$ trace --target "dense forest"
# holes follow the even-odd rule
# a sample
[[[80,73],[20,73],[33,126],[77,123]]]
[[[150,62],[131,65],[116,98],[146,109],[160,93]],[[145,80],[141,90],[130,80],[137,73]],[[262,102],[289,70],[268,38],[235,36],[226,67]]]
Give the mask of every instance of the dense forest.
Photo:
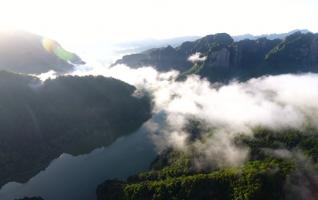
[[[318,138],[316,131],[309,130],[305,132],[293,130],[288,130],[276,131],[260,128],[256,128],[254,136],[239,135],[236,140],[237,145],[243,145],[249,147],[250,151],[250,159],[240,166],[220,168],[211,166],[204,168],[198,168],[196,164],[196,159],[199,155],[198,152],[189,151],[185,152],[171,149],[163,152],[158,157],[152,164],[150,170],[130,177],[127,181],[111,180],[106,181],[98,187],[97,192],[98,200],[165,200],[169,199],[198,200],[214,199],[219,200],[256,200],[309,199],[317,199],[318,195],[317,190],[318,182],[316,179],[317,172]]]
[[[52,80],[50,79],[43,82],[32,76],[22,75],[1,71],[0,76],[0,159],[0,185],[12,181],[26,181],[43,169],[55,158],[64,153],[75,155],[89,152],[98,147],[108,145],[120,136],[131,133],[140,127],[151,116],[151,106],[149,97],[145,94],[135,95],[136,88],[121,81],[111,78],[87,76],[86,77],[62,76]]]

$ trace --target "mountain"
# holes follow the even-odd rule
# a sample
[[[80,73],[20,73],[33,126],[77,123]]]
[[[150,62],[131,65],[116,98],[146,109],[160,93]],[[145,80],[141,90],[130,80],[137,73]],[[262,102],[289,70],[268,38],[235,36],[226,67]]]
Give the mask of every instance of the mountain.
[[[0,71],[0,159],[0,185],[12,181],[24,182],[48,166],[51,161],[64,153],[75,155],[88,153],[98,147],[109,145],[119,137],[131,133],[139,128],[151,116],[151,107],[148,95],[135,93],[136,88],[121,81],[111,78],[88,76],[84,77],[70,76],[61,76],[56,79],[50,79],[42,83],[39,79],[30,76]]]
[[[130,42],[126,43],[122,43],[117,45],[116,46],[123,50],[118,51],[118,53],[136,52],[140,52],[153,48],[157,48],[170,45],[174,47],[178,46],[184,42],[187,41],[192,41],[196,40],[200,38],[199,36],[183,36],[185,37],[180,37],[165,39],[148,39],[137,41]]]
[[[116,47],[122,49],[117,52],[118,53],[124,54],[131,53],[137,53],[145,51],[149,49],[158,48],[168,46],[176,47],[187,41],[194,41],[200,39],[200,37],[198,36],[185,36],[183,37],[178,37],[166,39],[148,39],[137,41],[122,43],[116,45]],[[284,33],[264,34],[255,36],[256,35],[248,34],[240,35],[232,36],[232,37],[234,41],[238,41],[247,39],[252,40],[256,40],[262,38],[266,38],[270,40],[280,39],[282,40],[286,38],[288,36],[293,34],[297,32],[305,33],[309,33],[310,31],[306,29],[296,29],[286,33]]]
[[[180,78],[183,78],[190,74],[197,74],[208,79],[213,82],[215,81],[226,82],[233,79],[244,80],[254,77],[271,74],[293,73],[302,72],[318,72],[318,34],[296,32],[288,36],[283,40],[279,39],[269,40],[271,39],[261,38],[254,40],[243,40],[235,42],[231,36],[225,33],[221,33],[213,35],[209,35],[192,42],[186,42],[175,48],[170,46],[162,48],[151,49],[138,54],[127,55],[117,61],[112,65],[123,64],[136,68],[144,66],[154,66],[160,71],[166,71],[174,69],[179,70],[181,74]],[[199,55],[201,59],[194,62],[188,59],[193,55]]]
[[[2,31],[0,34],[0,70],[5,70],[18,73],[37,74],[44,73],[50,70],[52,70],[63,73],[72,70],[75,64],[85,64],[77,55],[66,50],[57,42],[53,40],[37,35],[26,32],[18,31]]]
[[[164,200],[168,199],[197,200],[215,199],[220,200],[274,200],[293,199],[298,200],[317,199],[317,184],[316,175],[318,140],[317,132],[301,132],[294,130],[282,130],[279,132],[258,128],[255,132],[255,136],[239,136],[236,140],[236,145],[247,145],[250,149],[250,160],[246,162],[241,166],[220,168],[214,166],[210,167],[204,167],[197,162],[201,152],[195,152],[191,151],[169,150],[161,153],[156,160],[152,163],[149,171],[143,172],[131,177],[126,181],[112,180],[108,180],[98,186],[97,191],[97,200]],[[303,157],[300,157],[300,152],[304,152]]]
[[[234,41],[238,41],[247,39],[251,40],[255,40],[261,38],[265,38],[271,40],[279,39],[283,40],[290,35],[291,35],[297,32],[306,33],[310,33],[310,31],[306,29],[297,29],[290,31],[291,32],[284,33],[264,34],[256,36],[251,34],[247,34],[241,35],[233,36]]]

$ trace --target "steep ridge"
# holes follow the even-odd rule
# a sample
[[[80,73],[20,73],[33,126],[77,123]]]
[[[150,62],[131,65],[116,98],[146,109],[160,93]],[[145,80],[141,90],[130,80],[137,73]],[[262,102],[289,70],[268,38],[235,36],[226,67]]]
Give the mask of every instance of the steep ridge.
[[[53,70],[62,73],[72,70],[75,64],[84,64],[84,62],[75,54],[66,50],[57,42],[53,40],[37,35],[25,32],[19,31],[2,31],[0,34],[0,70],[5,70],[18,73],[37,74],[44,73],[50,70]]]
[[[0,185],[10,181],[26,181],[48,165],[54,159],[64,152],[74,155],[88,153],[95,148],[111,144],[115,139],[136,130],[150,117],[151,109],[149,98],[145,95],[134,95],[136,88],[121,81],[111,78],[87,76],[83,77],[62,76],[53,80],[48,80],[42,83],[35,77],[1,71],[0,76],[0,148]]]
[[[193,42],[186,42],[175,48],[170,46],[163,48],[153,49],[137,54],[127,55],[113,64],[124,64],[136,68],[149,65],[154,66],[161,71],[165,71],[175,69],[181,71],[181,78],[193,73],[207,78],[211,81],[227,82],[233,79],[244,80],[251,78],[269,74],[273,75],[285,73],[314,72],[318,72],[318,56],[317,52],[318,46],[318,34],[296,32],[286,37],[284,40],[279,39],[269,40],[271,39],[261,38],[254,40],[243,40],[235,42],[230,35],[223,33],[206,36]],[[191,62],[188,58],[195,53],[199,53],[204,60]]]

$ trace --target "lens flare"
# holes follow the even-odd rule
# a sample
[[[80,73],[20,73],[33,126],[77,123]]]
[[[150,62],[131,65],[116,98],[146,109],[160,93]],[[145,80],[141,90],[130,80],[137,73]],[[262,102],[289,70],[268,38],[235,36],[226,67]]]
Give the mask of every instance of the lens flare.
[[[74,54],[64,49],[55,41],[47,38],[43,38],[42,41],[42,45],[43,47],[47,52],[55,54],[59,59],[66,61],[74,62],[77,58],[78,57]]]
[[[54,48],[55,48],[56,44],[56,42],[52,40],[47,38],[43,38],[42,41],[42,45],[46,51],[49,51],[47,52],[52,53]]]

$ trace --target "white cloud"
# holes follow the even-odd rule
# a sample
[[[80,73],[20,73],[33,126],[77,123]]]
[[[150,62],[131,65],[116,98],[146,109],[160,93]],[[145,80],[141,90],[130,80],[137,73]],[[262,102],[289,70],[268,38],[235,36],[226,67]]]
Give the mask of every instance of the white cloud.
[[[53,70],[50,70],[50,71],[43,73],[42,73],[38,75],[33,75],[36,76],[42,81],[44,81],[48,79],[55,79],[57,76],[57,72]]]
[[[185,81],[179,82],[175,80],[179,73],[175,71],[160,73],[151,67],[145,67],[133,69],[123,65],[119,65],[112,68],[92,68],[92,70],[78,70],[72,74],[83,75],[88,74],[110,76],[127,82],[134,85],[141,90],[147,90],[153,95],[155,104],[154,115],[162,115],[164,112],[164,119],[159,122],[153,122],[151,130],[154,132],[153,137],[158,146],[159,151],[171,145],[177,148],[184,148],[189,134],[183,129],[189,117],[194,117],[207,123],[209,127],[213,129],[214,134],[203,141],[197,141],[196,146],[201,152],[205,152],[206,158],[210,158],[211,162],[220,166],[233,165],[242,163],[248,157],[248,150],[243,148],[239,148],[233,145],[233,140],[239,133],[252,134],[252,129],[256,127],[260,126],[272,129],[280,129],[289,128],[302,129],[306,126],[310,126],[318,128],[318,105],[315,100],[318,99],[318,74],[289,75],[271,76],[254,79],[242,83],[234,82],[227,85],[219,86],[215,86],[205,79],[201,79],[197,76],[190,76]]]
[[[202,55],[200,52],[197,52],[189,56],[188,61],[193,62],[191,63],[196,63],[205,61],[207,58],[207,57]]]

